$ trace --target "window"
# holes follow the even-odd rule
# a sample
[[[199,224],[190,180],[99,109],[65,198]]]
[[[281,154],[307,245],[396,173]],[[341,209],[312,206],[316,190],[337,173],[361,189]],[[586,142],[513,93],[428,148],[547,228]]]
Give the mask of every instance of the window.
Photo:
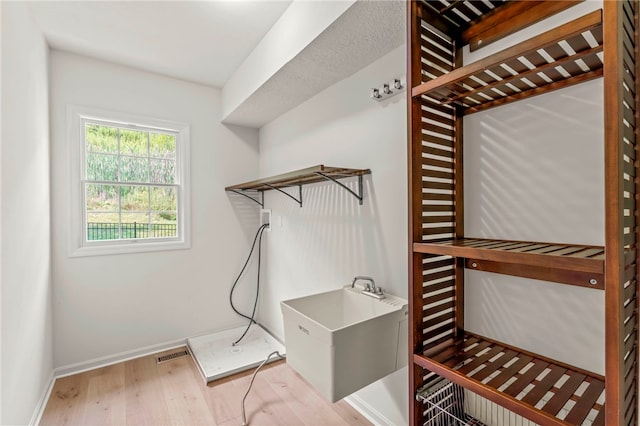
[[[72,172],[72,202],[74,210],[71,215],[71,256],[121,253],[189,248],[188,205],[188,125],[149,118],[126,116],[121,114],[75,107],[69,107],[69,134],[71,145]]]

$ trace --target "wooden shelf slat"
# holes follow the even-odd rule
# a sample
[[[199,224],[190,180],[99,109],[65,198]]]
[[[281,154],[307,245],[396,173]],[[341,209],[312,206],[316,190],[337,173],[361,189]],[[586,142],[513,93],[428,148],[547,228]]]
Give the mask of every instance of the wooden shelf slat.
[[[586,417],[604,390],[604,383],[601,381],[593,381],[580,397],[580,399],[574,406],[565,419],[568,423],[575,424],[582,418]]]
[[[470,390],[536,423],[552,425],[579,425],[584,423],[590,413],[604,411],[604,406],[597,403],[604,391],[604,377],[600,375],[471,333],[465,333],[464,337],[459,339],[449,339],[448,344],[441,345],[424,354],[414,354],[414,363]],[[516,379],[503,391],[498,389],[512,378]],[[570,400],[575,404],[570,408],[563,408]],[[579,388],[584,390],[578,395]]]
[[[475,238],[464,238],[455,240],[451,239],[435,242],[420,242],[413,245],[414,252],[442,255],[464,258],[533,266],[587,273],[601,276],[604,272],[604,259],[593,257],[604,252],[604,247],[577,245],[562,245],[547,243],[483,239]]]
[[[469,43],[471,51],[473,51],[505,36],[513,33],[533,23],[573,6],[581,0],[570,0],[554,2],[538,1],[534,1],[523,2],[509,2],[495,10],[486,13],[476,22],[471,26],[462,32],[462,40]],[[482,4],[482,2],[476,2],[475,5]]]

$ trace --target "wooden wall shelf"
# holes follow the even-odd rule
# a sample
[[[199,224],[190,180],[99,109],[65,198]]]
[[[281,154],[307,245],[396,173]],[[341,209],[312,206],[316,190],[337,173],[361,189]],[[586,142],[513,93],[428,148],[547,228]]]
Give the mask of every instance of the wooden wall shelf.
[[[362,177],[372,172],[368,169],[357,169],[334,167],[330,167],[322,165],[307,168],[231,186],[225,188],[226,191],[237,193],[246,197],[263,206],[264,206],[263,191],[276,190],[293,199],[302,207],[302,199],[301,186],[326,181],[331,181],[337,184],[346,190],[359,200],[361,206],[363,202],[363,196]],[[357,193],[337,180],[358,176],[359,182],[359,190]],[[298,187],[299,193],[298,199],[281,189],[291,187]],[[260,194],[260,200],[253,198],[250,194]]]
[[[465,264],[467,268],[547,280],[551,281],[600,289],[604,289],[604,247],[573,245],[485,239],[463,238],[432,242],[414,243],[414,252],[419,253],[450,256],[470,260]],[[497,262],[516,265],[514,269],[506,267],[502,270],[497,268]]]

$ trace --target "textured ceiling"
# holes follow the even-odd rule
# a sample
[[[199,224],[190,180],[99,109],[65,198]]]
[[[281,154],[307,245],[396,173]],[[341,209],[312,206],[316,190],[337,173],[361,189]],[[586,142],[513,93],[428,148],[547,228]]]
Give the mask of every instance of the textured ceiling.
[[[283,67],[237,108],[225,117],[223,121],[227,123],[259,128],[290,109],[298,105],[324,89],[361,69],[405,42],[405,2],[401,0],[376,1],[372,0],[359,0],[298,55]]]
[[[32,13],[52,47],[186,80],[221,88],[227,80],[287,8],[292,0],[265,1],[244,1],[39,1],[29,2]]]

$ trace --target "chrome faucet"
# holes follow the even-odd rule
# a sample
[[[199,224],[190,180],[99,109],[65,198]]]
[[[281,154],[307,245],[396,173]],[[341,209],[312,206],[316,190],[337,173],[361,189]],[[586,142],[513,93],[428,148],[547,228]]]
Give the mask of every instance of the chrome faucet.
[[[374,292],[376,287],[375,282],[373,278],[365,276],[355,276],[351,284],[351,286],[353,289],[356,282],[356,281],[360,280],[364,280],[368,281],[372,284],[371,285],[367,284],[365,286],[365,290],[369,291],[373,290]]]
[[[371,283],[366,283],[362,292],[363,294],[368,295],[374,297],[378,299],[384,299],[383,291],[381,287],[376,287],[374,279],[370,277],[364,276],[355,276],[351,284],[351,287],[354,288],[356,281],[361,280],[365,280]]]

